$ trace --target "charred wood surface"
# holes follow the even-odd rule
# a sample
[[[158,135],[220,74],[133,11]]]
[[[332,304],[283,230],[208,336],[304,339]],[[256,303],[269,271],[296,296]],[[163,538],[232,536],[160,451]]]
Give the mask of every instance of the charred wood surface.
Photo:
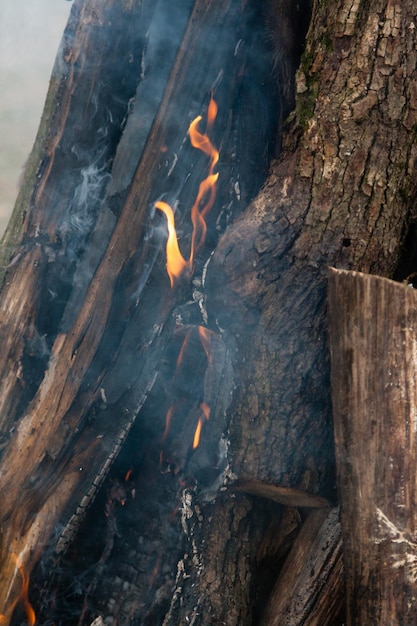
[[[2,242],[2,266],[8,266],[1,295],[1,340],[0,371],[1,375],[0,432],[5,437],[13,425],[13,420],[24,410],[42,379],[69,293],[77,260],[82,253],[94,228],[110,176],[111,163],[121,136],[130,98],[135,94],[147,28],[153,8],[143,9],[144,17],[139,28],[133,27],[142,11],[142,2],[122,3],[107,0],[88,4],[79,1],[74,3],[57,58],[36,145],[30,158],[13,217]]]
[[[416,459],[415,418],[417,402],[416,384],[416,350],[417,300],[415,291],[407,286],[378,277],[351,272],[331,270],[329,278],[329,322],[332,374],[332,395],[334,411],[336,452],[343,533],[347,592],[348,624],[415,624],[417,617],[416,592],[417,579],[416,558]]]
[[[4,620],[8,620],[20,592],[14,553],[29,573],[52,534],[63,524],[62,536],[53,540],[55,551],[64,552],[133,425],[136,416],[159,375],[158,392],[164,392],[163,365],[176,332],[198,334],[198,326],[204,322],[203,296],[196,286],[201,285],[203,265],[216,239],[209,241],[196,265],[194,286],[185,279],[176,289],[170,290],[163,251],[162,216],[156,215],[152,204],[162,196],[174,206],[190,207],[205,168],[205,155],[195,156],[186,136],[190,120],[206,110],[211,93],[221,105],[212,142],[222,147],[227,175],[219,185],[217,211],[207,219],[221,230],[258,187],[269,155],[269,112],[251,108],[258,95],[246,75],[260,60],[250,52],[257,45],[248,29],[257,10],[233,0],[226,3],[197,1],[192,8],[184,2],[184,29],[145,140],[139,143],[135,169],[130,156],[130,174],[112,180],[96,221],[91,226],[91,245],[76,251],[78,264],[64,276],[70,283],[58,313],[49,311],[53,319],[47,333],[38,338],[45,347],[44,377],[32,383],[30,391],[15,411],[17,398],[28,374],[21,363],[26,349],[23,339],[29,313],[35,335],[37,321],[46,307],[41,295],[56,297],[47,278],[56,258],[45,259],[45,249],[57,235],[57,223],[38,221],[37,212],[46,221],[49,213],[41,204],[48,197],[47,184],[58,194],[54,154],[35,189],[22,234],[22,243],[31,228],[46,241],[20,250],[7,271],[2,294],[3,307],[7,313],[2,330],[5,339],[3,387],[5,447],[1,463],[1,492],[9,494],[1,506],[2,552],[0,599]],[[206,329],[201,351],[207,365],[200,370],[202,396],[186,400],[187,417],[173,441],[168,441],[168,468],[182,485],[198,481],[209,501],[221,486],[227,466],[227,443],[223,438],[225,414],[233,381],[229,356],[218,333]],[[256,112],[258,124],[256,168],[239,183],[242,172],[236,155],[244,127]],[[81,31],[93,21],[98,38],[105,38],[108,22],[120,28],[123,41],[123,23],[116,13],[113,21],[94,12],[87,20],[83,3],[79,3]],[[78,73],[67,94],[68,102],[61,123],[65,128],[87,99],[70,100],[86,73]],[[193,436],[197,421],[204,418],[201,406],[210,408],[210,418],[204,426],[205,445],[193,450]],[[142,12],[129,3],[118,6],[133,32]],[[74,32],[75,43],[64,58],[88,58],[89,47]],[[154,446],[161,445],[164,414],[158,414],[159,422],[150,425]],[[117,533],[110,528],[98,563],[103,567]],[[176,483],[167,506],[178,510],[181,491]],[[69,149],[57,132],[52,146],[65,157]],[[177,568],[182,543],[175,540],[170,571]],[[185,219],[181,225],[185,247],[191,238],[190,227]],[[74,252],[65,247],[60,251],[65,267]],[[122,151],[115,156],[121,172],[126,158]],[[116,65],[132,64],[131,53]],[[48,151],[49,134],[38,150]],[[151,462],[160,476],[157,453]],[[60,103],[54,90],[50,96],[55,107]],[[149,585],[149,570],[144,575],[141,585]],[[86,593],[90,597],[96,585],[93,580]],[[112,118],[112,113],[101,106],[99,112]],[[134,611],[152,611],[141,603]],[[213,31],[223,44],[213,45]],[[142,46],[141,72],[147,47]],[[137,65],[132,87],[140,78]],[[103,82],[94,76],[93,84]]]

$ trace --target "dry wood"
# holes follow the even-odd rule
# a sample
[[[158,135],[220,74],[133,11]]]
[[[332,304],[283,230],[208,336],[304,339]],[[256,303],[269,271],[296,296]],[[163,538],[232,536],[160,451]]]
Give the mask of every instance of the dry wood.
[[[375,276],[331,269],[329,279],[329,322],[335,437],[347,588],[348,624],[415,624],[417,619],[417,518],[416,514],[417,496],[416,480],[417,468],[416,418],[417,400],[417,293],[405,285]]]
[[[269,484],[258,480],[253,479],[251,480],[239,480],[233,484],[233,489],[239,491],[273,500],[287,506],[313,508],[328,508],[330,504],[328,500],[324,498],[300,489],[293,488],[280,485]]]

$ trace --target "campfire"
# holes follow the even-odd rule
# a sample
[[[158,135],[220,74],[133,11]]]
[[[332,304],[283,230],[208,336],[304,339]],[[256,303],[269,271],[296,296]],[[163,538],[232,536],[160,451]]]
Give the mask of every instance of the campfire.
[[[402,84],[395,53],[403,40],[401,23],[412,23],[394,6],[375,17],[368,6],[344,8],[308,2],[219,0],[74,2],[55,66],[40,128],[4,246],[14,251],[3,263],[4,277],[0,298],[2,345],[0,356],[0,624],[62,626],[217,624],[275,626],[283,623],[339,625],[372,595],[385,578],[413,591],[415,534],[406,512],[412,509],[411,470],[397,450],[413,453],[414,387],[396,360],[385,373],[382,367],[401,346],[409,372],[415,362],[412,337],[413,291],[400,284],[378,283],[350,269],[393,275],[393,252],[411,220],[390,209],[415,196],[413,183],[415,109],[406,103],[414,88],[412,80],[386,110],[377,98]],[[380,123],[394,113],[401,122],[388,121],[394,149],[384,154]],[[360,82],[368,67],[361,56],[372,43],[374,69],[361,93]],[[393,607],[400,595],[384,588],[385,607]],[[363,585],[368,560],[377,574]],[[343,490],[336,491],[336,462]],[[394,413],[402,416],[407,427],[398,427]],[[376,137],[365,134],[371,119]],[[385,492],[374,478],[383,474]],[[359,304],[367,300],[365,321]]]

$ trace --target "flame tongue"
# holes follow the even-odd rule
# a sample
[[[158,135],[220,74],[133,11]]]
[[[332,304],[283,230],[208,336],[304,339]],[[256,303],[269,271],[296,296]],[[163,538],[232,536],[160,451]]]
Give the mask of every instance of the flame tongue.
[[[199,446],[200,443],[201,433],[203,425],[203,417],[200,417],[198,421],[194,436],[192,448],[195,449]],[[210,407],[205,403],[201,403],[200,408],[203,414],[205,419],[208,420],[210,415]]]
[[[29,600],[28,594],[29,588],[29,577],[23,565],[16,554],[12,553],[11,555],[21,576],[22,582],[21,590],[19,595],[12,605],[10,610],[13,611],[18,602],[22,602],[24,606],[28,625],[33,626],[36,624],[36,617],[35,612]],[[8,620],[4,614],[0,614],[0,625],[8,623]]]
[[[204,242],[207,228],[204,218],[211,209],[214,203],[216,195],[216,185],[219,174],[213,171],[219,159],[219,153],[206,134],[199,131],[198,127],[203,117],[198,115],[191,123],[189,127],[189,135],[192,146],[207,155],[210,159],[208,176],[200,184],[196,199],[191,210],[191,217],[193,228],[189,261],[185,260],[179,248],[175,225],[174,213],[170,205],[161,201],[156,202],[155,207],[163,212],[166,216],[168,229],[168,237],[166,246],[167,270],[172,288],[181,275],[188,272],[191,277],[193,269],[195,254]],[[207,114],[207,132],[211,130],[217,114],[217,104],[211,96]]]
[[[155,205],[155,207],[163,212],[167,218],[168,236],[166,247],[167,263],[167,270],[171,283],[171,287],[173,287],[174,283],[189,266],[182,255],[179,248],[175,226],[174,215],[173,211],[170,205],[159,200]]]

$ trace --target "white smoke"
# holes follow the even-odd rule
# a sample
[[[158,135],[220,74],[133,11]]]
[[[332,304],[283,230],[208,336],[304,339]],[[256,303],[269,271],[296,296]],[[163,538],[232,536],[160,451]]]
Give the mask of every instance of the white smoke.
[[[0,101],[0,237],[4,230],[15,200],[22,168],[32,147],[39,123],[57,50],[69,13],[71,3],[63,0],[38,0],[34,1],[20,0],[0,0],[0,83],[2,90]]]

